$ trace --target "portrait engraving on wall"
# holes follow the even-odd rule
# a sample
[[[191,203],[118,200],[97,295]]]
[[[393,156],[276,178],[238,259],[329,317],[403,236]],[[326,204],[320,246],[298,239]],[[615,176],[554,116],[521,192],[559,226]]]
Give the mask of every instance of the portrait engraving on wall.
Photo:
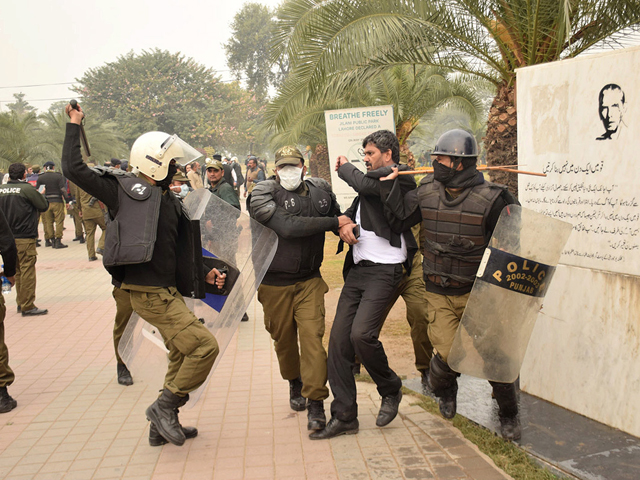
[[[606,85],[600,90],[599,97],[599,117],[603,124],[605,131],[603,134],[596,138],[596,140],[610,140],[619,138],[622,128],[626,125],[623,118],[626,111],[626,102],[625,93],[619,85],[611,83]]]

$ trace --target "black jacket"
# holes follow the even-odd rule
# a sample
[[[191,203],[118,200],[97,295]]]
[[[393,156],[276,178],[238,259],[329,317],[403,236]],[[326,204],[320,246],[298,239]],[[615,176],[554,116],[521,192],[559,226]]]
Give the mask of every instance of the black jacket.
[[[7,277],[15,276],[17,263],[17,250],[15,242],[7,221],[1,209],[0,210],[0,252],[4,265],[3,269],[4,271],[3,275]]]
[[[177,271],[179,266],[181,270],[193,265],[193,253],[189,220],[181,214],[182,208],[180,202],[171,191],[166,190],[162,193],[157,228],[158,232],[151,261],[143,263],[113,267],[108,270],[117,281],[132,285],[155,286],[162,287],[177,286],[183,295],[190,295],[189,287],[178,284],[178,278],[190,278],[194,276]],[[111,216],[114,217],[119,208],[119,183],[112,175],[102,175],[83,163],[80,148],[79,125],[68,122],[62,156],[62,167],[65,174],[70,180],[91,195],[99,199],[109,208]]]
[[[38,212],[43,212],[48,209],[49,203],[44,196],[39,193],[32,185],[26,182],[17,180],[9,180],[8,184],[0,185],[0,208],[4,213],[10,228],[15,238],[29,238],[34,239],[38,237],[38,222],[39,216]]]
[[[362,228],[373,232],[378,236],[387,239],[392,246],[400,248],[401,244],[401,235],[403,235],[406,243],[407,251],[407,259],[404,263],[405,269],[410,273],[414,255],[418,249],[415,239],[410,230],[397,234],[391,227],[384,213],[384,205],[381,199],[381,194],[379,176],[375,172],[363,173],[351,163],[347,163],[339,168],[338,173],[339,177],[349,184],[359,195],[355,198],[351,206],[343,213],[355,221],[357,209],[360,205],[360,219]],[[416,188],[415,181],[409,176],[401,176],[399,182],[402,192],[406,193]],[[351,247],[344,261],[343,274],[344,278],[353,264],[353,255]],[[345,242],[340,241],[338,248],[338,254],[342,251]]]
[[[54,203],[64,203],[66,198],[68,200],[66,182],[61,173],[52,171],[47,171],[47,172],[40,174],[36,183],[36,189],[43,185],[45,186],[45,196],[48,201]]]

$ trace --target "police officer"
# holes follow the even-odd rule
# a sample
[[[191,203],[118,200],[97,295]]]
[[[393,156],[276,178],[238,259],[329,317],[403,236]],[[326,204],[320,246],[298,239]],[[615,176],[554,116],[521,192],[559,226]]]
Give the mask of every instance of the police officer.
[[[323,400],[328,397],[326,360],[327,355],[322,343],[325,327],[324,294],[329,290],[320,273],[326,231],[337,231],[339,227],[350,221],[345,217],[339,222],[340,209],[327,181],[315,178],[303,180],[306,170],[302,154],[293,146],[286,146],[276,152],[276,177],[255,184],[249,200],[251,217],[278,233],[278,249],[258,291],[258,299],[263,306],[265,326],[273,339],[282,377],[290,383],[290,407],[296,411],[308,410],[308,430],[322,430],[326,423]]]
[[[65,109],[71,120],[67,127],[62,157],[64,173],[81,188],[100,200],[108,207],[112,221],[107,231],[103,262],[114,278],[122,282],[121,289],[129,293],[132,307],[140,316],[159,330],[168,350],[169,365],[163,390],[159,398],[147,408],[146,415],[152,424],[149,434],[157,432],[164,439],[178,446],[183,445],[187,436],[196,436],[196,429],[185,429],[179,424],[178,409],[188,401],[188,394],[204,383],[219,351],[215,338],[186,306],[180,291],[187,293],[193,291],[193,284],[178,284],[176,269],[202,265],[193,261],[202,254],[192,250],[190,241],[194,232],[180,202],[169,189],[170,182],[177,169],[176,162],[187,163],[198,157],[198,152],[176,136],[158,132],[150,132],[139,137],[132,147],[129,163],[133,170],[131,174],[118,170],[101,168],[91,169],[83,163],[80,148],[80,125],[84,116],[79,106],[77,110],[68,105]],[[215,269],[205,272],[206,282],[223,286],[225,276]],[[180,278],[194,278],[193,273]]]
[[[82,222],[81,209],[79,204],[78,191],[78,187],[72,182],[67,181],[70,201],[67,207],[69,212],[73,218],[75,230],[75,237],[72,241],[77,241],[81,244],[85,243],[85,235],[83,220]]]
[[[75,195],[78,209],[85,227],[86,233],[86,243],[88,258],[89,261],[97,261],[97,253],[103,254],[104,250],[106,225],[102,208],[98,199],[92,196],[71,182],[74,187],[73,191]],[[95,247],[95,238],[98,226],[101,230],[101,235],[98,244],[98,248]],[[82,240],[80,243],[84,243]]]
[[[434,173],[424,178],[417,189],[404,195],[404,205],[398,187],[390,182],[381,182],[385,204],[391,214],[389,219],[394,229],[403,230],[421,222],[425,238],[423,262],[423,271],[429,315],[429,336],[436,352],[431,361],[429,380],[434,393],[438,397],[440,413],[446,418],[453,418],[456,412],[457,380],[458,374],[449,367],[447,359],[482,258],[502,210],[506,205],[518,203],[505,187],[485,181],[483,175],[476,168],[478,150],[475,138],[464,130],[455,129],[447,132],[438,139],[433,154]],[[516,441],[521,436],[515,383],[490,382],[499,407],[499,416],[503,438]],[[397,170],[386,178],[393,179],[397,176]]]
[[[205,163],[207,178],[209,185],[209,189],[212,193],[226,202],[240,210],[240,205],[239,200],[234,191],[232,185],[229,184],[224,177],[225,170],[222,161],[215,159],[207,159]]]
[[[29,183],[25,181],[26,175],[25,165],[18,163],[10,164],[9,171],[10,178],[7,184],[0,186],[0,208],[4,211],[7,221],[15,239],[18,255],[18,267],[16,273],[16,299],[18,310],[24,316],[44,315],[48,313],[48,309],[41,309],[35,306],[36,286],[36,264],[37,258],[36,241],[38,234],[38,225],[39,213],[47,210],[50,206],[46,198],[42,195]]]
[[[36,188],[45,187],[45,196],[49,203],[49,209],[41,215],[45,232],[45,247],[51,246],[56,249],[67,248],[61,241],[64,228],[65,206],[67,196],[66,191],[66,183],[64,178],[61,173],[55,171],[55,164],[51,161],[46,161],[44,165],[45,172],[39,176],[36,184]],[[55,223],[55,233],[54,230],[54,221]]]
[[[17,404],[16,400],[11,397],[6,388],[13,383],[15,376],[9,365],[9,358],[8,349],[5,343],[4,322],[6,311],[3,294],[0,291],[0,413],[6,413],[16,408]],[[3,274],[13,286],[15,283],[15,279],[17,256],[17,250],[15,242],[8,223],[3,213],[3,209],[0,209],[0,253],[2,257],[4,268]]]

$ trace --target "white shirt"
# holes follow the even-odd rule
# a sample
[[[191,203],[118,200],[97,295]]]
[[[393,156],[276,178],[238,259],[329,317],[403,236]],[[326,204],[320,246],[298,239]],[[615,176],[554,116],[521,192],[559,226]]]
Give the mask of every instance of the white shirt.
[[[374,232],[362,228],[360,213],[360,205],[358,205],[355,222],[360,225],[360,235],[357,242],[353,247],[353,259],[356,264],[363,260],[384,264],[396,264],[405,262],[407,259],[407,252],[406,243],[403,235],[401,235],[401,247],[393,247],[388,240],[382,237],[377,236]]]

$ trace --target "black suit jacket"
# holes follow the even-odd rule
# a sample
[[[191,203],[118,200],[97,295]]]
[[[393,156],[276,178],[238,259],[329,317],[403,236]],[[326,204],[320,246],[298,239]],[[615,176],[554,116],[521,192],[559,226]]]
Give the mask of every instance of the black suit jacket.
[[[410,230],[399,234],[392,230],[384,214],[384,205],[381,198],[380,182],[379,178],[392,172],[389,167],[370,172],[365,174],[352,164],[348,163],[339,168],[338,173],[339,177],[349,184],[359,195],[355,198],[352,204],[344,213],[355,222],[357,208],[360,206],[360,220],[362,228],[374,232],[377,236],[387,239],[393,247],[401,247],[401,240],[400,235],[404,236],[407,248],[407,259],[404,263],[405,268],[410,274],[413,258],[418,249],[415,239]],[[415,180],[410,176],[405,175],[397,177],[403,195],[416,188]],[[343,276],[345,280],[349,270],[353,265],[353,250],[352,245],[345,259],[343,270]],[[338,246],[338,254],[342,251],[345,243],[341,240]]]

